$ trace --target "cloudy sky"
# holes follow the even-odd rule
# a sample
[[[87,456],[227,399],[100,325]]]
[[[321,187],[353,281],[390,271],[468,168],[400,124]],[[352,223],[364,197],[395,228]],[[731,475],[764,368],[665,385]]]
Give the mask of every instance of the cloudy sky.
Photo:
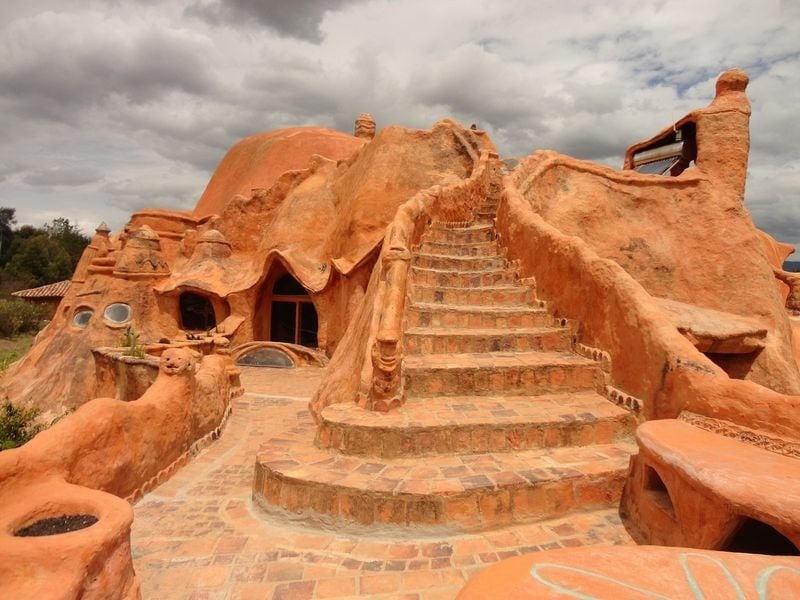
[[[1,0],[0,17],[0,206],[15,207],[19,223],[40,224],[64,215],[90,233],[101,219],[119,229],[134,210],[147,206],[192,208],[225,151],[238,139],[257,132],[295,125],[318,124],[349,132],[359,111],[370,111],[379,123],[424,128],[445,116],[486,128],[503,156],[521,156],[543,147],[619,167],[625,147],[658,131],[693,108],[710,102],[715,78],[725,68],[740,67],[750,72],[752,150],[746,202],[757,224],[781,240],[800,246],[800,4],[797,0],[605,1],[587,0],[407,0]]]

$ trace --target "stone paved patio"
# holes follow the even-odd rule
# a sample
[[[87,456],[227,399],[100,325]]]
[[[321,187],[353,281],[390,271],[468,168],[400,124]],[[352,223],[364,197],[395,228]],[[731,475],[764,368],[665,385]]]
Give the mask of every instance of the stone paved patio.
[[[255,457],[267,439],[280,444],[279,433],[294,428],[306,428],[307,402],[317,386],[323,370],[310,368],[294,370],[243,368],[242,381],[247,393],[233,403],[233,412],[220,439],[203,451],[174,477],[136,503],[132,542],[135,567],[146,599],[300,599],[361,597],[421,599],[452,598],[474,572],[500,559],[525,552],[588,545],[633,543],[614,510],[597,511],[529,525],[509,527],[478,534],[449,535],[423,529],[352,529],[313,527],[280,514],[266,513],[250,499]]]

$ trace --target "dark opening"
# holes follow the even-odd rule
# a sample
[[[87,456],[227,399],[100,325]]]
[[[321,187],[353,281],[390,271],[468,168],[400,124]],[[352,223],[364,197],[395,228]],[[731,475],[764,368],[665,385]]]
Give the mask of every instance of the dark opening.
[[[270,340],[297,344],[309,347],[317,347],[318,317],[313,304],[310,300],[307,292],[298,281],[288,273],[277,280],[273,287],[273,300],[271,304],[270,319]]]
[[[286,274],[276,281],[273,287],[273,295],[307,296],[308,294],[307,290],[293,277],[289,274]]]
[[[650,499],[654,502],[672,518],[676,518],[674,506],[666,486],[656,470],[647,465],[645,473],[645,490]]]
[[[753,519],[746,519],[724,548],[720,548],[725,551],[771,555],[785,555],[800,556],[800,551],[791,541],[771,526]]]
[[[181,295],[179,300],[182,326],[183,330],[198,331],[206,331],[216,326],[216,318],[212,303],[208,298],[191,292],[186,292]]]
[[[318,320],[316,310],[311,302],[300,303],[300,327],[299,343],[304,346],[311,347],[317,347],[317,342]]]
[[[281,342],[295,343],[296,323],[296,302],[273,301],[272,305],[271,320],[271,340]]]
[[[718,366],[723,369],[730,378],[737,379],[745,379],[752,368],[752,366],[760,351],[738,354],[727,354],[706,352],[704,354]]]

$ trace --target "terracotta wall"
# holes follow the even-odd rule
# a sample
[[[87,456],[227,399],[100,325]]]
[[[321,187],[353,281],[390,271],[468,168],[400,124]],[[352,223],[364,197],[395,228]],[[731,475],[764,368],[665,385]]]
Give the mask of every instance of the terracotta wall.
[[[589,245],[578,237],[565,235],[547,222],[531,208],[510,180],[506,177],[504,194],[498,209],[497,226],[501,244],[506,248],[509,260],[519,260],[522,277],[535,277],[539,296],[551,303],[557,315],[578,320],[580,342],[607,351],[611,357],[613,385],[639,398],[643,404],[644,419],[673,418],[684,409],[782,435],[800,439],[800,428],[796,416],[800,403],[800,396],[779,393],[752,382],[731,379],[678,332],[648,292],[616,262],[599,256]]]
[[[238,374],[229,356],[217,354],[204,357],[186,348],[172,348],[163,351],[158,377],[139,399],[128,402],[107,398],[94,398],[20,448],[0,452],[0,574],[0,597],[45,597],[74,598],[119,599],[140,597],[132,565],[129,539],[133,513],[124,498],[135,498],[165,479],[191,456],[192,447],[217,433],[232,395],[238,392]],[[67,536],[17,537],[13,532],[41,518],[57,517],[66,514],[90,514],[101,522]]]
[[[613,385],[643,400],[645,418],[655,418],[660,412],[653,399],[662,386],[665,372],[679,357],[696,362],[712,372],[723,374],[720,369],[695,349],[668,321],[651,296],[617,262],[599,257],[582,239],[563,234],[537,214],[506,177],[504,193],[498,209],[497,226],[500,243],[506,250],[508,260],[519,260],[522,277],[535,277],[538,297],[551,302],[557,315],[578,320],[580,328],[579,336],[582,343],[602,349],[611,355]]]
[[[548,223],[564,234],[579,237],[597,254],[618,264],[651,295],[754,319],[768,332],[763,350],[757,354],[725,356],[732,363],[729,372],[744,373],[745,378],[786,393],[800,393],[800,375],[792,351],[792,334],[770,265],[765,258],[762,241],[739,196],[696,168],[690,168],[678,177],[645,176],[631,171],[619,171],[549,152],[540,152],[525,160],[512,176],[526,202]]]

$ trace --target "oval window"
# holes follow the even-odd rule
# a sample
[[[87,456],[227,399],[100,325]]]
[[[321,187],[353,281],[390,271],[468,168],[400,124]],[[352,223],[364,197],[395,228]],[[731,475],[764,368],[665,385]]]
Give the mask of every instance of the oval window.
[[[131,308],[128,304],[122,303],[114,303],[107,306],[104,312],[104,318],[114,324],[122,324],[130,320],[131,314]]]
[[[88,309],[80,309],[74,314],[72,322],[74,326],[81,328],[85,328],[87,326],[90,319],[93,314],[93,310]]]

